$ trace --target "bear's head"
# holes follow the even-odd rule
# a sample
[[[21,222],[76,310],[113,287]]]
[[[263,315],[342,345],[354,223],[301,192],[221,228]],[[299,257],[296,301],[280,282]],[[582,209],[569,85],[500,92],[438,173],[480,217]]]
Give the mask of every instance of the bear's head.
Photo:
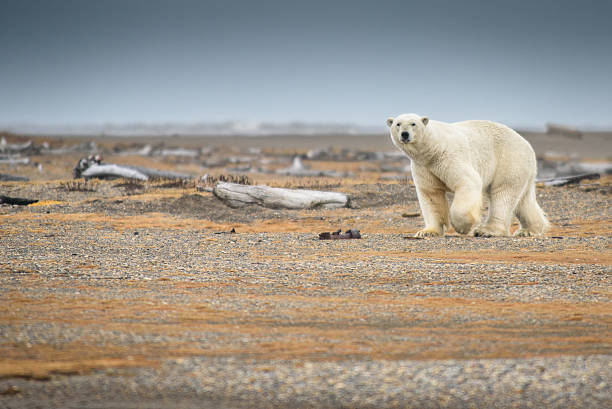
[[[416,114],[403,114],[394,118],[390,116],[387,120],[387,125],[390,129],[390,133],[393,143],[399,148],[403,150],[410,145],[419,143],[422,139],[425,132],[425,129],[429,121],[428,117],[422,117]]]

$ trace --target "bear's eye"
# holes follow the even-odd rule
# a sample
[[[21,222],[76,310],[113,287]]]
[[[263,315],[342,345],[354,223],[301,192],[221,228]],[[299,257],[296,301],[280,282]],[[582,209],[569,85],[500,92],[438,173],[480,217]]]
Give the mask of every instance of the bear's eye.
[[[416,126],[416,124],[415,123],[411,123],[411,126]]]
[[[402,124],[398,123],[396,125],[397,127],[401,127],[399,126]]]

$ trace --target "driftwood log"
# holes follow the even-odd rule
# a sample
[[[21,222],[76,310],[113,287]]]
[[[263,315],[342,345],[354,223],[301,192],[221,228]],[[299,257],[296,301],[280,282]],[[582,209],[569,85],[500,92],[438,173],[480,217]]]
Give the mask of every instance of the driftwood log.
[[[598,173],[584,173],[584,174],[568,176],[562,176],[549,179],[541,180],[537,181],[543,183],[547,186],[558,186],[556,187],[564,186],[572,184],[577,184],[583,180],[593,180],[598,179],[602,176]]]
[[[0,181],[29,181],[29,179],[25,177],[15,175],[5,174],[0,174]]]
[[[316,177],[320,176],[335,177],[341,177],[345,175],[334,171],[311,170],[304,165],[300,156],[295,156],[291,166],[286,168],[276,170],[276,174],[304,177]]]
[[[295,189],[291,189],[275,188],[263,185],[252,186],[222,182],[218,182],[213,190],[213,194],[220,199],[225,202],[228,206],[236,208],[251,204],[256,204],[267,208],[304,209],[321,208],[330,209],[350,206],[350,201],[348,196],[342,193]]]
[[[0,164],[17,165],[26,165],[30,163],[30,159],[27,157],[23,157],[19,155],[0,155]]]
[[[73,176],[76,178],[83,177],[87,178],[94,177],[102,178],[111,177],[120,177],[145,181],[151,178],[166,179],[179,179],[183,180],[192,179],[191,175],[175,172],[158,170],[149,168],[103,163],[100,155],[90,155],[89,157],[80,159],[73,171]]]
[[[81,172],[80,176],[87,178],[92,177],[120,177],[141,180],[145,181],[149,179],[148,176],[137,170],[123,166],[121,166],[114,164],[93,164],[83,171]]]
[[[17,205],[21,205],[25,206],[34,203],[38,202],[38,200],[36,199],[28,199],[24,198],[12,197],[1,195],[0,196],[0,204]]]
[[[188,174],[178,172],[166,171],[150,168],[131,166],[126,166],[126,168],[132,169],[145,174],[148,178],[169,179],[176,179],[187,180],[192,178],[192,176]]]
[[[33,141],[28,141],[24,143],[11,144],[7,143],[6,139],[3,136],[0,140],[0,153],[13,154],[19,154],[36,153],[40,151],[40,147],[34,146]]]
[[[578,139],[582,139],[582,132],[574,128],[558,124],[548,123],[547,126],[547,134],[558,135],[571,138]]]

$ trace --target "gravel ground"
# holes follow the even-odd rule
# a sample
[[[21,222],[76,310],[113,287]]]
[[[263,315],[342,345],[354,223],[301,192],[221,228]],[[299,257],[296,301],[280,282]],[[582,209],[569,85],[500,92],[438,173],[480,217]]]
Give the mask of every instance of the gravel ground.
[[[191,186],[168,186],[163,183],[127,184],[116,180],[90,183],[91,191],[70,191],[63,180],[0,183],[1,194],[41,199],[35,206],[0,206],[0,311],[0,408],[138,408],[338,407],[355,408],[599,408],[612,407],[611,278],[611,219],[609,179],[596,185],[538,189],[539,200],[555,226],[547,237],[482,239],[455,235],[425,240],[406,239],[422,225],[422,218],[401,216],[419,210],[413,187],[404,183],[378,181],[361,174],[331,189],[351,193],[354,209],[286,211],[259,208],[229,209],[210,194]],[[361,240],[319,241],[318,232],[358,227],[364,236]]]
[[[0,403],[8,408],[137,408],[163,408],[171,406],[178,408],[319,408],[326,407],[349,408],[523,408],[605,408],[611,405],[610,387],[612,366],[609,356],[591,356],[502,360],[440,361],[363,361],[327,362],[269,361],[264,364],[234,359],[215,359],[193,358],[166,361],[159,369],[110,370],[103,374],[54,378],[46,382],[34,382],[17,379],[0,381],[0,389],[11,387],[25,392],[5,398]]]

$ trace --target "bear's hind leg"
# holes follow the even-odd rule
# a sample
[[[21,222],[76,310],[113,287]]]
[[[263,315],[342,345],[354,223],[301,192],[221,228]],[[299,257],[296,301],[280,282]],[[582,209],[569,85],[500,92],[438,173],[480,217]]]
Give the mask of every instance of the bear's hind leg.
[[[547,231],[549,227],[549,223],[544,213],[538,204],[536,199],[535,184],[531,181],[527,191],[520,201],[516,210],[516,214],[520,222],[520,229],[516,231],[514,235],[520,237],[535,236],[540,235]]]

